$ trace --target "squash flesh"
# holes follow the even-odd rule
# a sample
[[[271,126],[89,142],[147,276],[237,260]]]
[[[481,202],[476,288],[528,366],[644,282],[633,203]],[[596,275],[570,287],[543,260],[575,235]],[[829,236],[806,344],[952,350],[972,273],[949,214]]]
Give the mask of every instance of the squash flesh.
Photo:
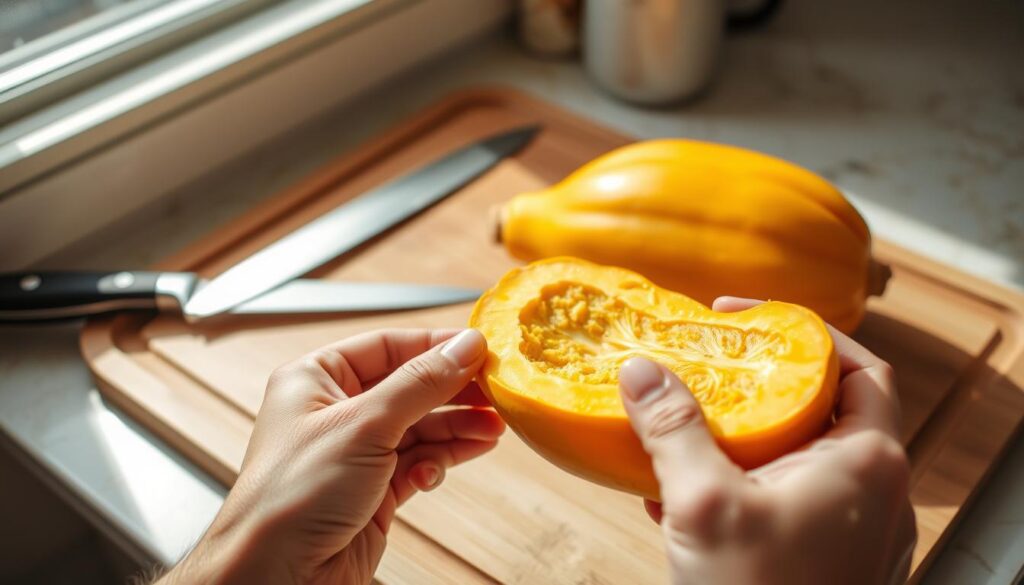
[[[633,272],[572,259],[550,259],[513,271],[480,299],[469,323],[487,336],[490,354],[481,376],[481,386],[513,429],[541,454],[571,472],[606,485],[656,498],[657,492],[649,462],[630,426],[617,391],[618,368],[630,357],[643,356],[663,364],[685,380],[703,408],[713,434],[731,458],[750,468],[796,448],[820,432],[831,416],[839,368],[830,337],[822,322],[809,310],[783,303],[769,303],[741,313],[719,314],[682,295],[659,288]]]

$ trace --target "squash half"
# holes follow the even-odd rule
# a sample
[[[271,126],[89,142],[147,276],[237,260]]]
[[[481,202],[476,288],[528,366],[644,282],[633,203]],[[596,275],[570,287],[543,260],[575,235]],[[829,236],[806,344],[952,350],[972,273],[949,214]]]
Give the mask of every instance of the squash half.
[[[729,457],[742,466],[751,469],[796,449],[821,433],[831,421],[838,381],[838,361],[831,336],[821,319],[807,308],[774,301],[737,313],[717,313],[681,294],[659,288],[641,276],[625,269],[601,266],[573,258],[553,258],[512,270],[478,300],[468,324],[485,334],[490,353],[478,381],[502,417],[526,443],[550,461],[572,473],[610,487],[658,499],[658,489],[649,460],[627,419],[618,392],[618,369],[629,357],[642,356],[663,364],[683,379],[700,403],[715,438]]]

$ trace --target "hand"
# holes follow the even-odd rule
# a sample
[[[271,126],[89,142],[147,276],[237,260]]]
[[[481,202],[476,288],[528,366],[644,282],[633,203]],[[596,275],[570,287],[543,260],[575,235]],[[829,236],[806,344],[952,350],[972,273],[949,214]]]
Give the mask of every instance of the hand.
[[[629,360],[619,372],[624,405],[634,428],[651,458],[660,484],[662,503],[645,502],[649,514],[662,525],[673,583],[730,584],[901,584],[906,578],[916,537],[914,514],[908,498],[909,466],[898,438],[898,406],[891,367],[839,331],[831,330],[841,362],[840,398],[834,427],[805,449],[780,458],[748,473],[729,461],[710,435],[700,408],[682,382],[662,366],[640,358]],[[714,302],[714,310],[732,312],[755,306],[759,301],[723,297]]]
[[[489,404],[472,380],[486,357],[486,342],[478,331],[393,330],[360,335],[323,348],[273,372],[238,478],[211,527],[187,558],[166,576],[164,583],[369,583],[381,558],[395,510],[418,490],[431,490],[441,483],[446,468],[480,455],[493,448],[505,425],[493,410],[480,408]],[[471,407],[431,412],[446,403]]]

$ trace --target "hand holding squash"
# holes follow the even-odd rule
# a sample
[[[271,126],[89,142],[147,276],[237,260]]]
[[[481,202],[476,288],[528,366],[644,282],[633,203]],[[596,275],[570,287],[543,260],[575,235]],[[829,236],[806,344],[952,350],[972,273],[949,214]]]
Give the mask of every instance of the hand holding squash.
[[[765,466],[746,472],[729,460],[714,442],[697,402],[678,378],[664,367],[638,357],[624,364],[620,374],[623,404],[646,451],[651,455],[660,486],[661,503],[647,502],[648,512],[663,526],[673,583],[760,583],[768,585],[902,583],[907,576],[916,536],[913,511],[908,498],[909,467],[897,433],[898,408],[890,367],[844,335],[833,330],[843,369],[837,425],[806,449],[787,455]],[[718,299],[713,307],[720,311],[747,309],[757,303],[738,299]]]
[[[798,448],[820,435],[831,421],[840,369],[831,338],[822,320],[804,307],[774,301],[742,313],[719,314],[683,295],[659,288],[635,272],[570,258],[553,258],[512,270],[479,300],[469,323],[487,337],[490,353],[477,381],[502,416],[525,442],[552,462],[577,475],[614,488],[656,499],[657,487],[649,459],[631,429],[618,396],[618,367],[630,357],[644,356],[662,363],[684,378],[697,395],[723,450],[739,465],[751,469]]]
[[[492,410],[480,408],[433,409],[445,405],[477,407],[487,403],[472,380],[484,359],[486,344],[478,332],[441,330],[385,330],[363,334],[331,344],[282,367],[271,376],[238,479],[208,531],[188,556],[159,581],[160,585],[203,583],[239,584],[266,583],[370,583],[382,555],[396,509],[417,492],[434,489],[443,480],[446,468],[479,456],[494,447],[505,426]]]

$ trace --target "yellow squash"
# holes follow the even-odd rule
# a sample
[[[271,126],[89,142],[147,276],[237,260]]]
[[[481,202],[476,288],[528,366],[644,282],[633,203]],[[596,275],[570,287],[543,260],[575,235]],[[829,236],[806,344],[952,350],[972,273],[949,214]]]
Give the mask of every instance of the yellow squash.
[[[836,188],[819,176],[791,163],[741,148],[687,140],[658,140],[632,144],[597,158],[549,189],[517,196],[502,209],[500,238],[512,256],[528,261],[555,256],[568,255],[636,270],[658,284],[709,305],[720,294],[779,300],[805,305],[842,331],[853,331],[863,318],[866,298],[884,286],[884,270],[871,262],[871,238],[865,221]]]
[[[619,366],[632,356],[642,356],[662,363],[682,378],[700,402],[711,430],[724,451],[741,466],[755,467],[800,447],[823,431],[831,420],[838,380],[838,361],[831,338],[822,320],[804,307],[774,301],[739,313],[717,313],[683,295],[657,287],[642,276],[624,269],[600,266],[573,258],[554,258],[512,270],[477,302],[469,323],[486,336],[490,353],[478,381],[502,417],[535,450],[565,470],[604,485],[658,499],[658,490],[649,459],[632,430],[620,400],[617,386]]]

